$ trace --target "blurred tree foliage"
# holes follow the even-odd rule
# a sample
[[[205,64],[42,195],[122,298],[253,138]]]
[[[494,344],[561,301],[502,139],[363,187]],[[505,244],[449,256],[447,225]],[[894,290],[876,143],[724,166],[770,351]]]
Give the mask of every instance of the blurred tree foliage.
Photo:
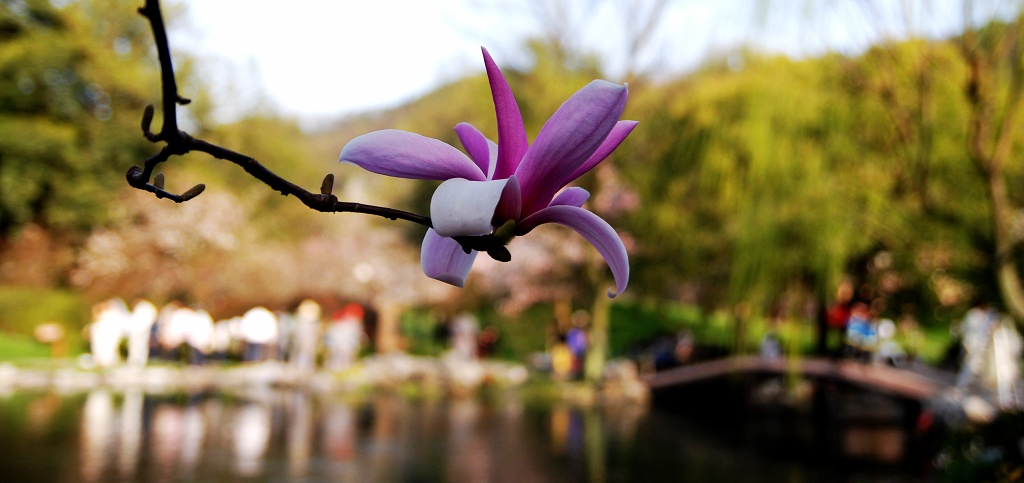
[[[159,94],[154,92],[157,68],[151,58],[152,44],[147,25],[131,15],[138,3],[130,0],[82,0],[58,7],[45,0],[11,0],[0,2],[0,243],[25,223],[34,223],[54,231],[68,234],[81,233],[107,220],[107,209],[117,200],[113,193],[123,185],[123,173],[146,156],[147,144],[139,135],[138,121],[143,106]]]
[[[858,58],[830,55],[801,62],[740,52],[672,84],[652,86],[632,98],[626,115],[641,119],[643,125],[617,153],[617,163],[643,199],[643,209],[632,212],[628,225],[639,243],[634,257],[635,291],[651,297],[684,297],[706,306],[745,304],[757,314],[781,309],[800,316],[807,298],[827,302],[842,277],[852,276],[865,285],[862,297],[879,300],[886,315],[896,317],[906,309],[930,318],[958,312],[975,296],[1005,301],[1006,292],[998,292],[993,218],[1019,219],[1024,134],[1018,121],[1009,120],[1022,58],[1019,40],[995,41],[1019,34],[1020,19],[1010,25],[992,24],[974,34],[990,40],[970,45],[987,66],[982,79],[992,99],[980,110],[973,107],[962,38],[940,41],[913,40],[877,46]],[[989,173],[970,158],[971,124],[978,114],[990,115],[1006,137],[1006,158],[997,179],[1007,187],[1003,202],[1010,205],[1002,215],[993,215]]]

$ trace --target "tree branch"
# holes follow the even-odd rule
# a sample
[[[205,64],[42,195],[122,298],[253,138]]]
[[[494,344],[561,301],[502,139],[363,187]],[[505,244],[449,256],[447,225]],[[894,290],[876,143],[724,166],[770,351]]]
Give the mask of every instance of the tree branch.
[[[176,116],[177,105],[187,105],[190,101],[178,93],[166,29],[158,0],[146,0],[145,5],[137,10],[149,21],[157,48],[161,71],[163,125],[158,133],[150,131],[155,109],[150,105],[145,109],[141,125],[144,137],[152,142],[166,144],[159,152],[146,159],[143,167],[132,166],[126,174],[128,184],[135,188],[153,193],[159,198],[166,198],[179,203],[190,200],[203,192],[206,185],[199,184],[181,194],[165,191],[162,174],[154,174],[156,166],[174,157],[197,151],[238,165],[255,178],[282,194],[295,196],[306,206],[317,211],[329,213],[349,212],[373,215],[395,220],[402,219],[431,228],[432,223],[429,217],[396,209],[352,202],[339,201],[332,193],[334,178],[333,174],[328,174],[324,179],[319,193],[313,193],[279,176],[251,157],[196,138],[179,129]],[[510,255],[502,241],[492,235],[454,238],[468,254],[470,250],[484,251],[499,261],[509,261]]]

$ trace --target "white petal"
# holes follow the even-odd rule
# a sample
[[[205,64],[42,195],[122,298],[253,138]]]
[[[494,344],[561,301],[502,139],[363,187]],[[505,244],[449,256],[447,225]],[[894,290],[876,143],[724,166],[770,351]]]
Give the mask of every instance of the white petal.
[[[508,180],[474,181],[458,178],[445,181],[440,185],[432,196],[430,210],[433,227],[439,235],[445,237],[485,235],[491,233],[494,214]]]

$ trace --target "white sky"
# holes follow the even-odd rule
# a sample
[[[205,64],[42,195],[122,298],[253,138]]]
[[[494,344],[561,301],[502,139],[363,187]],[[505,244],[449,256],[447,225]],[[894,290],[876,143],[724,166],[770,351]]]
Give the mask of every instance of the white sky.
[[[600,55],[612,80],[624,70],[622,17],[630,12],[623,0],[180,0],[186,8],[185,28],[172,28],[172,50],[186,50],[200,55],[199,68],[214,85],[221,120],[263,108],[311,123],[364,110],[395,106],[430,91],[441,83],[483,70],[479,47],[486,46],[500,65],[524,66],[529,61],[524,48],[525,40],[539,30],[535,9],[561,4],[571,13],[563,28],[585,48]],[[879,9],[869,12],[846,1],[775,0],[770,14],[758,9],[764,0],[671,0],[649,46],[637,61],[641,66],[664,74],[692,69],[709,56],[746,43],[767,50],[797,55],[816,54],[827,48],[855,53],[878,37],[897,36],[908,30],[933,35],[947,35],[962,26],[960,1],[954,0],[878,0]],[[996,0],[985,10],[985,1],[978,2],[985,17],[1016,10],[1016,1]],[[816,26],[808,27],[808,18],[818,18]],[[649,0],[632,0],[642,6],[651,4]]]

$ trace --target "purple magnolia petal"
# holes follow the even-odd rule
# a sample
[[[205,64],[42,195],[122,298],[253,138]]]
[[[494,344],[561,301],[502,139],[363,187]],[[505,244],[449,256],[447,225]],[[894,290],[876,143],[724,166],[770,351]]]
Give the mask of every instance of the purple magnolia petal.
[[[588,191],[579,187],[569,187],[558,193],[548,206],[563,205],[581,207],[590,196]]]
[[[509,180],[473,181],[457,178],[445,181],[436,189],[431,199],[430,210],[432,225],[439,235],[445,237],[486,235],[493,231],[492,221],[502,195]]]
[[[555,223],[567,226],[578,233],[594,246],[603,257],[611,270],[616,284],[616,290],[608,292],[609,297],[614,297],[624,291],[628,283],[629,273],[628,257],[622,240],[610,225],[598,216],[584,209],[571,206],[559,205],[542,209],[524,219],[517,226],[517,233],[524,234],[541,224],[550,223]]]
[[[622,113],[628,94],[626,86],[596,79],[570,97],[549,119],[524,157],[516,172],[523,192],[524,214],[530,214],[548,205],[554,195],[583,163],[593,155],[609,135]]]
[[[489,141],[482,133],[469,123],[462,122],[455,126],[455,130],[464,148],[469,156],[485,175],[486,178],[493,170],[489,145]]]
[[[519,220],[521,213],[521,192],[517,177],[513,176],[508,179],[494,214],[495,221],[494,226],[499,226],[508,220]]]
[[[481,169],[471,160],[459,150],[441,141],[401,130],[381,130],[362,135],[352,140],[343,148],[338,161],[354,164],[374,173],[401,178],[440,180],[459,178],[482,181],[485,177]]]
[[[484,60],[496,113],[498,129],[498,159],[494,179],[505,179],[514,174],[529,146],[520,110],[513,94],[505,78],[487,50],[482,48]]]
[[[632,121],[625,120],[618,121],[609,134],[595,152],[574,172],[563,182],[568,183],[580,177],[602,161],[616,149],[638,124],[638,121]]]
[[[427,276],[462,288],[477,255],[477,251],[471,251],[468,255],[454,239],[442,237],[429,228],[421,246],[421,266],[423,271]]]

